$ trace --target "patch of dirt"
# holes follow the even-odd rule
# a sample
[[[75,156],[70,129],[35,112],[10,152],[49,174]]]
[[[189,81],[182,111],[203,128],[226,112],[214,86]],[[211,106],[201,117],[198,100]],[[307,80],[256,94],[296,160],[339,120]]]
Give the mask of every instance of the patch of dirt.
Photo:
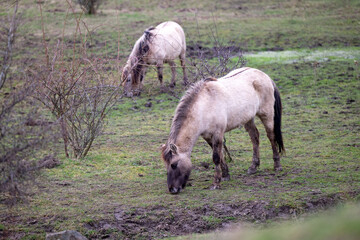
[[[224,203],[219,203],[212,205],[205,205],[194,209],[169,206],[153,206],[145,208],[128,208],[125,206],[120,206],[114,210],[113,219],[106,219],[85,224],[86,228],[97,233],[92,239],[106,238],[111,240],[116,238],[114,234],[119,233],[127,239],[140,238],[153,239],[197,233],[201,233],[229,228],[232,223],[242,221],[259,223],[271,219],[289,219],[297,216],[299,211],[291,206],[287,205],[276,207],[266,201],[245,201],[234,204]],[[320,196],[316,199],[308,200],[302,207],[302,211],[312,211],[327,208],[336,204],[342,199],[342,194],[334,194],[326,196]],[[354,192],[346,193],[347,196],[356,196],[360,191]]]

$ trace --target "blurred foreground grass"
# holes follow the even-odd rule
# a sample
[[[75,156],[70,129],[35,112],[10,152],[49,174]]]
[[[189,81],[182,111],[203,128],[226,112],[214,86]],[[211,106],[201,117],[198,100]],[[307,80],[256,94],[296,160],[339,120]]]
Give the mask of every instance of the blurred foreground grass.
[[[334,209],[324,212],[319,215],[300,220],[280,223],[273,227],[259,230],[249,227],[238,227],[233,230],[208,234],[196,235],[191,235],[170,239],[195,239],[200,240],[204,239],[208,240],[215,239],[224,239],[261,240],[356,240],[360,239],[360,203],[354,203],[343,206],[340,206]]]

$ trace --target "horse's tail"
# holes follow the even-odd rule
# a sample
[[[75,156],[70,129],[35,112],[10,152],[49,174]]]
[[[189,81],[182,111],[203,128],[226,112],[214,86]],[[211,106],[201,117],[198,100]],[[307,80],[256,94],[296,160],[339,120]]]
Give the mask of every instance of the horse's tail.
[[[281,128],[282,109],[282,105],[280,95],[278,88],[277,88],[274,83],[274,96],[275,100],[274,105],[274,128],[275,140],[278,146],[278,149],[280,154],[284,154],[285,152],[282,135]]]

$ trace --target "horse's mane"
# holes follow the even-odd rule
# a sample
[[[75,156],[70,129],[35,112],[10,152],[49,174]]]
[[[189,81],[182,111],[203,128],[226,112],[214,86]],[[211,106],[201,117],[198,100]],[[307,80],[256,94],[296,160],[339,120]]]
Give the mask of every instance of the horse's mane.
[[[132,52],[130,56],[131,60],[131,67],[133,75],[132,82],[137,81],[142,68],[143,68],[144,62],[144,57],[149,51],[150,50],[149,43],[151,43],[153,35],[150,31],[155,29],[155,27],[150,27],[144,31],[144,33],[141,37],[136,43]]]
[[[170,148],[170,144],[176,142],[177,137],[184,122],[187,118],[191,107],[196,100],[199,94],[204,87],[207,82],[212,81],[216,81],[216,79],[211,77],[206,78],[206,79],[199,81],[191,86],[189,88],[181,99],[177,108],[175,112],[175,115],[172,121],[169,137],[167,143],[163,146],[162,151],[162,156],[164,160],[168,163],[170,162],[172,155]]]

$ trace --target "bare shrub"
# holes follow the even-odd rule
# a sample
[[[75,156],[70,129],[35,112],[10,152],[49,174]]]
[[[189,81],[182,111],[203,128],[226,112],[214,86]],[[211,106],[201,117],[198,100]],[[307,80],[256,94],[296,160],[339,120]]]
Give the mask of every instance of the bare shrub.
[[[51,123],[44,120],[39,114],[39,109],[29,96],[30,96],[36,86],[31,80],[23,75],[13,82],[5,82],[10,73],[9,69],[12,64],[12,57],[17,28],[20,22],[20,18],[17,12],[19,2],[14,0],[14,10],[9,20],[8,27],[4,22],[1,28],[0,40],[5,43],[1,49],[2,59],[0,77],[0,178],[0,188],[1,196],[0,201],[4,201],[13,204],[19,199],[24,197],[32,185],[33,181],[28,181],[34,179],[36,171],[48,165],[46,163],[40,164],[38,159],[44,155],[42,151],[45,143],[49,144],[54,137],[49,137]],[[23,78],[26,81],[22,82]]]
[[[68,145],[73,149],[73,155],[77,158],[82,158],[86,156],[95,138],[100,134],[103,127],[106,115],[116,101],[119,92],[120,92],[115,82],[116,77],[111,77],[107,78],[103,75],[105,71],[103,69],[102,60],[80,58],[75,62],[63,62],[55,60],[51,64],[50,70],[44,67],[37,72],[37,79],[40,85],[36,90],[36,94],[34,96],[46,106],[56,118],[60,118],[60,124],[66,155],[69,156]],[[56,49],[55,54],[60,53]]]
[[[85,157],[91,147],[94,140],[102,131],[105,121],[106,114],[116,102],[120,92],[118,78],[111,72],[108,74],[106,70],[109,66],[109,62],[94,57],[88,56],[86,48],[86,41],[83,36],[80,26],[81,19],[77,18],[75,23],[77,27],[75,32],[72,46],[67,46],[63,40],[59,40],[56,46],[49,47],[44,43],[46,59],[46,63],[39,67],[33,72],[37,81],[39,86],[36,90],[35,97],[46,106],[55,117],[60,119],[61,134],[64,141],[64,147],[67,158],[70,156],[68,148],[70,145],[74,157],[79,158]],[[87,26],[83,22],[82,25]]]
[[[1,106],[0,111],[0,192],[4,193],[2,200],[7,200],[11,203],[15,203],[19,199],[25,196],[32,184],[38,170],[48,165],[39,163],[46,154],[42,151],[55,139],[51,129],[53,123],[41,116],[39,106],[32,100],[30,96],[33,92],[36,86],[28,79],[23,85],[10,88],[11,91],[0,95]]]
[[[78,3],[85,13],[90,14],[96,14],[97,10],[98,9],[100,4],[101,4],[103,0],[73,0],[76,1]]]
[[[240,46],[227,46],[223,43],[218,35],[215,20],[212,27],[210,30],[209,37],[212,40],[213,46],[212,48],[203,47],[201,42],[195,41],[189,41],[188,49],[188,53],[190,57],[188,70],[193,81],[193,82],[211,76],[216,78],[224,76],[232,70],[245,66],[245,60],[243,57]]]

